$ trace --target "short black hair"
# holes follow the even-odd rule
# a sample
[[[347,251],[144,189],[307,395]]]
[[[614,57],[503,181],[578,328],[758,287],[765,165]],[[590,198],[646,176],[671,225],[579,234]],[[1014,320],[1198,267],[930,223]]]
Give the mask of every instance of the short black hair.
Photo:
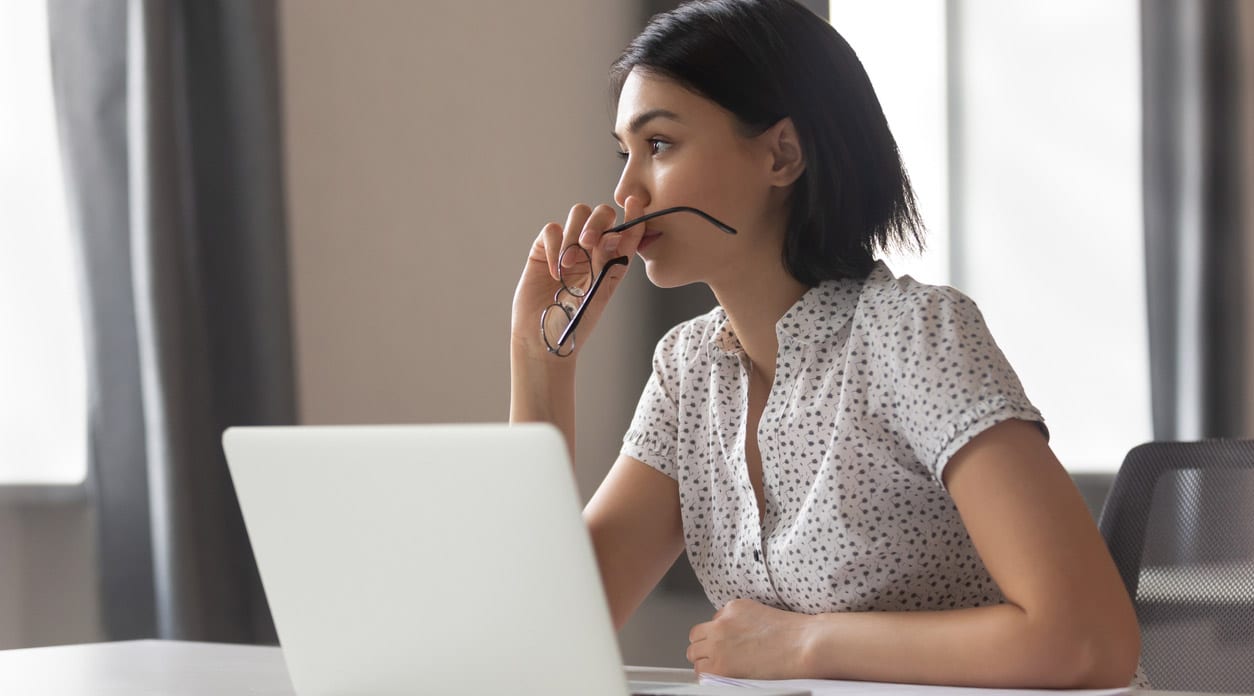
[[[872,268],[876,252],[896,247],[922,249],[922,225],[912,187],[870,79],[853,50],[831,25],[794,0],[694,0],[653,18],[610,68],[611,97],[617,105],[626,78],[633,69],[672,80],[735,114],[746,135],[760,134],[786,116],[793,118],[807,166],[793,188],[783,253],[785,268],[799,281],[811,287],[826,279],[865,278]]]

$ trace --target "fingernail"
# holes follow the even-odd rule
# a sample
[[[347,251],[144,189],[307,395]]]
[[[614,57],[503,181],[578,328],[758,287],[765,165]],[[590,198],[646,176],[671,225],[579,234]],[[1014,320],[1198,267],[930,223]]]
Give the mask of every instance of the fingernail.
[[[561,267],[566,268],[572,267],[575,263],[575,254],[569,253],[564,255],[561,259]]]
[[[616,235],[607,239],[605,243],[605,249],[608,254],[612,254],[616,253],[619,245],[620,236]]]

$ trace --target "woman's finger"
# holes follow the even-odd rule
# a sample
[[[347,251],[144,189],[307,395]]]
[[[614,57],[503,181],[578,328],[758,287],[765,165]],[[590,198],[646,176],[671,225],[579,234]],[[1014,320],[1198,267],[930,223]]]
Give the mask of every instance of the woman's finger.
[[[567,218],[562,237],[562,248],[578,243],[580,234],[583,230],[586,223],[592,213],[592,209],[585,204],[577,204],[571,208]]]
[[[599,267],[603,266],[606,260],[604,251],[601,245],[601,241],[605,230],[613,226],[617,215],[615,211],[611,206],[602,204],[597,206],[586,221],[579,237],[579,244],[593,253],[593,262]]]
[[[550,274],[554,280],[558,280],[558,263],[562,248],[563,227],[557,223],[549,223],[541,230],[541,241]]]
[[[694,665],[694,671],[699,675],[710,673],[710,657],[702,656],[694,660],[688,660]]]
[[[695,624],[691,629],[688,635],[690,643],[694,643],[704,639],[706,630],[706,623]]]

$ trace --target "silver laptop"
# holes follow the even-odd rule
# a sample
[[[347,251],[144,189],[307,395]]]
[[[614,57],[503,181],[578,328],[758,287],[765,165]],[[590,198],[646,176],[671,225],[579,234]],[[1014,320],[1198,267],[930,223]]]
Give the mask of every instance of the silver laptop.
[[[293,685],[299,696],[358,694],[543,694],[547,696],[654,694],[741,694],[804,695],[808,692],[627,681],[562,436],[548,425],[425,425],[415,426],[230,428],[223,439],[230,470]]]

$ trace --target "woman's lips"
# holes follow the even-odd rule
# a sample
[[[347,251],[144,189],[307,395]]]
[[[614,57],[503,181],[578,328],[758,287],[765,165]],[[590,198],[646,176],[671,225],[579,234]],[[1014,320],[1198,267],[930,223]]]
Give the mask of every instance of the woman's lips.
[[[647,229],[641,240],[637,248],[638,251],[643,251],[662,235],[662,231]]]

